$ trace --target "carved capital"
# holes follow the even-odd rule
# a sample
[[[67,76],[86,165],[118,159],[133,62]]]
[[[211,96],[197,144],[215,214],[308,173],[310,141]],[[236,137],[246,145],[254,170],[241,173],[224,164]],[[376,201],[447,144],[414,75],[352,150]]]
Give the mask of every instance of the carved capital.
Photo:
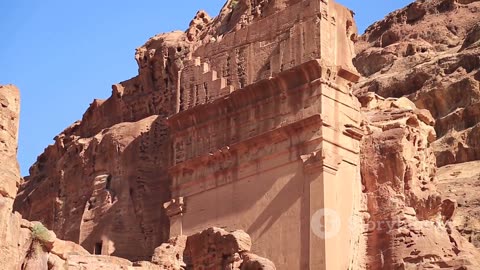
[[[364,134],[364,131],[360,128],[356,126],[349,124],[344,125],[345,128],[343,132],[346,135],[356,140],[361,140]]]
[[[344,67],[338,66],[338,73],[337,71],[338,76],[347,80],[355,83],[359,81],[360,76],[357,72]]]
[[[322,151],[323,165],[324,170],[332,174],[336,174],[337,170],[338,172],[339,167],[343,160],[343,157],[336,153],[324,150]]]
[[[304,165],[304,169],[306,173],[312,173],[321,170],[326,171],[333,174],[336,174],[343,159],[340,155],[324,150],[319,150],[305,155],[301,155],[300,157]]]
[[[301,155],[300,157],[303,163],[305,172],[310,173],[320,169],[321,171],[321,166],[323,165],[323,161],[322,150],[318,150],[309,154]]]
[[[178,198],[170,200],[169,202],[164,203],[163,207],[165,208],[167,216],[170,217],[183,214],[185,211],[185,207],[184,198],[182,197],[178,197]]]

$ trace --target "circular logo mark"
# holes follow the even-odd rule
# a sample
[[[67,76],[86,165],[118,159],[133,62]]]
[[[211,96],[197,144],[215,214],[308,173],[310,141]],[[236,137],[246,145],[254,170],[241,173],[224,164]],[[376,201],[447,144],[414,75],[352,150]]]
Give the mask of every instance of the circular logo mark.
[[[340,232],[341,226],[341,222],[340,218],[338,214],[335,210],[325,208],[317,211],[313,214],[311,221],[311,228],[314,234],[318,237],[324,239],[329,239],[336,236]]]

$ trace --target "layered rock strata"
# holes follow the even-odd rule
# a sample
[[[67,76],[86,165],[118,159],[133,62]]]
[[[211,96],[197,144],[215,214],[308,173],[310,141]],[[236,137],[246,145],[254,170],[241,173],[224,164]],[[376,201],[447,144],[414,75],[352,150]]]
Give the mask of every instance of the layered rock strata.
[[[434,151],[438,167],[457,163],[459,168],[464,168],[468,172],[470,163],[462,165],[463,162],[475,161],[480,158],[479,138],[480,78],[480,54],[479,31],[480,1],[433,0],[431,1],[417,1],[404,8],[390,14],[384,19],[370,26],[356,44],[357,55],[353,61],[359,72],[365,77],[355,87],[355,94],[359,97],[370,90],[384,97],[406,97],[413,101],[418,108],[428,109],[436,120],[434,125],[438,138],[429,146]],[[449,167],[439,170],[439,189],[443,195],[453,199],[476,201],[475,188],[470,188],[468,194],[465,187],[474,185],[472,178],[448,176]],[[475,218],[466,218],[466,213],[475,214],[477,206],[460,203],[459,216],[455,218],[453,224],[473,243],[478,243],[475,239],[476,226]],[[455,190],[463,190],[462,196]]]
[[[275,270],[275,266],[271,261],[251,253],[252,242],[248,234],[242,231],[237,231],[230,233],[220,229],[212,228],[191,236],[180,236],[175,243],[181,243],[173,249],[170,244],[165,244],[157,248],[151,262],[143,261],[134,263],[119,257],[100,255],[102,246],[96,245],[94,251],[97,255],[92,255],[82,247],[75,243],[58,239],[55,233],[49,230],[40,222],[31,222],[24,219],[17,213],[12,212],[13,201],[20,181],[19,170],[16,157],[18,132],[20,101],[18,89],[13,86],[0,86],[0,152],[0,192],[0,260],[2,264],[2,269],[17,270],[92,270],[96,269],[117,270],[140,270],[181,269],[185,268],[165,268],[169,264],[196,269],[215,269],[222,270],[229,266],[233,269],[244,270]],[[116,197],[115,193],[97,192],[93,194],[100,198],[105,197]],[[219,251],[215,254],[219,260],[213,261],[206,257],[215,249]],[[171,250],[178,250],[174,255]],[[110,181],[107,176],[106,182]]]
[[[79,243],[96,256],[70,254],[66,260],[52,250],[50,237],[42,238],[42,246],[24,249],[41,250],[23,261],[26,268],[41,269],[49,259],[81,268],[94,263],[114,269],[274,269],[273,262],[283,269],[479,269],[478,252],[455,228],[457,205],[453,198],[442,197],[437,191],[436,166],[477,159],[476,109],[478,89],[478,1],[431,0],[414,3],[369,28],[357,44],[358,55],[353,63],[365,77],[354,89],[362,104],[363,122],[359,104],[350,91],[358,77],[351,62],[357,37],[352,12],[329,0],[285,0],[271,1],[229,0],[214,20],[200,10],[186,30],[157,35],[136,51],[139,76],[113,86],[110,99],[93,101],[81,120],[63,131],[37,160],[22,186],[13,207],[29,218],[41,220],[59,236]],[[242,231],[228,232],[211,226],[222,226],[228,230],[244,229],[256,244],[251,250],[250,238]],[[25,222],[23,234],[34,235],[38,228]],[[140,261],[136,263],[104,255],[114,255]],[[252,251],[271,258],[274,262],[252,255]],[[329,225],[332,214],[341,224]],[[387,97],[409,97],[385,100],[371,92]]]
[[[434,120],[427,110],[417,109],[413,103],[406,98],[394,99],[384,99],[372,93],[360,97],[363,107],[367,134],[362,141],[361,152],[362,182],[367,199],[367,210],[365,232],[367,239],[367,260],[366,269],[478,269],[480,265],[477,259],[480,254],[455,228],[451,222],[455,213],[455,202],[447,198],[442,198],[436,188],[438,182],[435,177],[436,169],[433,151],[428,147],[435,141]]]
[[[390,14],[384,19],[369,27],[356,45],[357,55],[353,62],[358,70],[365,78],[356,87],[355,92],[359,95],[368,91],[374,92],[384,97],[407,97],[415,103],[418,108],[428,109],[436,120],[435,129],[439,140],[432,144],[439,166],[476,160],[480,159],[479,133],[480,129],[480,34],[480,5],[480,1],[446,0],[433,0],[429,1],[417,1],[404,8]]]
[[[438,190],[446,197],[452,200],[456,205],[455,214],[452,220],[452,224],[478,248],[480,248],[480,196],[480,161],[469,162],[449,165],[439,168],[437,173],[438,185]]]
[[[171,138],[167,120],[182,112],[222,98],[253,83],[268,79],[311,60],[322,58],[325,68],[319,81],[341,81],[345,88],[358,77],[349,71],[354,68],[351,61],[356,30],[351,11],[331,1],[311,0],[307,1],[293,0],[270,1],[230,0],[224,6],[217,17],[212,19],[203,11],[198,12],[185,32],[178,31],[155,36],[137,50],[135,57],[139,67],[139,74],[133,78],[113,86],[111,97],[106,100],[94,100],[80,121],[75,123],[55,138],[55,144],[48,147],[33,166],[21,187],[14,207],[30,220],[40,220],[60,237],[77,242],[91,252],[119,256],[134,260],[148,260],[156,247],[169,239],[170,223],[167,212],[160,207],[172,199],[171,190],[172,179],[167,169],[175,163],[177,150]],[[284,81],[286,88],[297,84],[293,77]],[[193,141],[186,141],[182,147],[192,147]],[[217,136],[207,133],[202,140]],[[275,120],[273,126],[280,126],[284,124]],[[342,95],[348,94],[348,88],[342,89]]]

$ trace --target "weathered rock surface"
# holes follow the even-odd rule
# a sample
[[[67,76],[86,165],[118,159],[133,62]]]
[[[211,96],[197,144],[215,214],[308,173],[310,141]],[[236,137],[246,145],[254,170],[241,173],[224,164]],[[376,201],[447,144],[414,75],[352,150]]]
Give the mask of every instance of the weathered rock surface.
[[[453,215],[450,200],[443,200],[436,188],[435,170],[436,171],[434,152],[428,147],[435,140],[434,121],[428,111],[416,109],[415,105],[406,98],[384,100],[373,93],[362,95],[360,99],[364,108],[367,134],[362,141],[361,161],[362,182],[367,199],[366,233],[367,237],[367,269],[425,269],[429,268],[454,269],[479,269],[480,265],[477,259],[480,254],[449,222]]]
[[[185,32],[178,31],[155,36],[137,50],[138,76],[113,86],[110,99],[93,101],[82,118],[55,138],[55,144],[48,147],[31,168],[16,198],[14,208],[29,219],[43,221],[54,233],[11,214],[11,202],[20,179],[11,158],[8,168],[15,168],[0,189],[1,200],[6,197],[5,226],[6,251],[13,255],[12,266],[21,264],[23,269],[219,269],[257,270],[276,269],[271,261],[253,254],[251,237],[243,231],[230,232],[217,228],[198,231],[213,224],[246,227],[268,252],[276,251],[274,260],[294,269],[342,268],[361,269],[479,269],[479,253],[455,228],[466,234],[476,226],[472,223],[461,229],[455,197],[444,197],[437,191],[436,166],[479,159],[479,50],[478,1],[433,0],[416,2],[370,27],[357,44],[358,55],[353,63],[365,77],[354,89],[363,107],[365,135],[358,153],[360,138],[358,103],[349,90],[358,77],[352,70],[353,41],[357,38],[352,12],[330,1],[279,0],[275,1],[229,0],[214,20],[202,11],[198,12]],[[310,222],[316,212],[333,206],[341,219],[364,219],[366,228],[337,232],[336,239],[325,239],[326,231],[317,232]],[[287,254],[274,243],[291,243],[292,254]],[[321,230],[328,222],[324,216],[318,222]],[[234,188],[241,188],[253,196],[244,196]],[[363,190],[357,180],[361,170]],[[6,152],[13,154],[10,142]],[[56,237],[80,243],[83,247]],[[193,235],[182,236],[184,229]],[[378,95],[400,99],[382,99]],[[6,136],[8,142],[17,136]],[[168,240],[172,232],[178,236]]]
[[[16,157],[17,153],[20,101],[20,97],[18,89],[11,84],[6,86],[0,86],[0,261],[5,269],[16,269],[23,261],[27,252],[30,247],[30,234],[28,229],[21,228],[22,219],[18,213],[12,214],[12,208],[15,196],[17,192],[17,186],[20,182],[20,173]]]
[[[171,164],[173,147],[165,119],[180,112],[225,96],[236,90],[311,60],[321,58],[333,67],[352,68],[351,57],[354,49],[351,40],[356,33],[352,12],[338,4],[316,1],[285,0],[275,1],[228,0],[216,18],[212,19],[203,11],[198,12],[185,32],[177,31],[155,36],[138,48],[135,57],[139,67],[138,76],[113,86],[111,97],[106,100],[94,100],[80,121],[75,123],[55,138],[55,144],[47,147],[30,170],[30,174],[22,185],[14,207],[27,219],[38,220],[54,230],[58,237],[79,243],[90,252],[115,255],[134,260],[148,260],[154,249],[169,238],[169,221],[161,205],[171,199],[171,178],[166,170]],[[327,43],[318,38],[322,31],[333,33]],[[337,47],[331,44],[340,44],[345,53],[336,53]]]
[[[439,140],[432,144],[437,160],[437,165],[442,166],[448,164],[465,162],[480,159],[480,146],[478,138],[480,137],[480,54],[479,32],[480,1],[440,0],[418,1],[388,15],[385,19],[370,26],[356,45],[357,55],[353,63],[365,78],[356,87],[355,93],[359,95],[368,91],[374,92],[384,97],[407,97],[415,103],[418,108],[428,109],[436,120],[435,129]]]
[[[48,230],[40,223],[33,223],[25,220],[17,213],[11,212],[17,188],[21,179],[17,159],[17,149],[20,102],[19,90],[14,86],[9,85],[0,87],[0,205],[0,260],[2,269],[17,270],[78,269],[98,269],[90,264],[72,264],[72,267],[67,267],[65,260],[69,260],[74,253],[83,256],[90,254],[77,244],[57,239],[54,233]],[[52,263],[53,258],[57,258],[55,266]],[[112,267],[104,269],[116,269]]]
[[[474,203],[478,196],[475,191],[473,179],[467,175],[472,163],[461,163],[480,159],[480,42],[479,35],[480,1],[433,0],[431,1],[418,1],[389,15],[385,19],[370,26],[356,45],[357,55],[353,62],[364,77],[355,87],[355,94],[360,97],[368,91],[374,92],[384,97],[406,97],[415,103],[418,108],[428,109],[436,121],[434,126],[438,138],[428,146],[434,151],[438,167],[450,164],[458,164],[458,166],[448,166],[439,170],[437,186],[444,196],[462,201],[467,198]],[[476,205],[461,204],[455,212],[451,225],[455,227],[474,244],[478,245],[475,235],[477,231]],[[466,171],[465,177],[449,175],[450,170]],[[450,206],[455,209],[455,203],[452,199]]]
[[[437,182],[438,189],[444,197],[451,199],[455,206],[455,214],[452,220],[452,224],[478,248],[480,248],[480,189],[480,161],[473,161],[464,163],[447,165],[438,169],[437,174],[438,184]]]
[[[168,131],[157,116],[151,116],[135,122],[128,122],[117,124],[91,137],[84,138],[70,133],[79,126],[75,124],[56,138],[57,144],[48,147],[31,169],[32,176],[26,178],[24,188],[17,198],[16,209],[22,210],[24,217],[33,220],[39,220],[54,230],[59,237],[79,243],[92,253],[120,256],[134,260],[148,259],[148,253],[168,238],[168,229],[165,225],[166,219],[162,210],[157,206],[162,204],[164,199],[169,197],[167,173],[162,170],[161,162],[166,162],[168,151],[160,139]]]
[[[193,235],[189,236],[179,236],[172,239],[167,243],[163,244],[155,250],[152,260],[153,263],[159,265],[161,269],[168,269],[177,270],[186,269],[199,270],[203,269],[220,270],[228,269],[237,270],[276,270],[275,265],[269,260],[251,253],[251,249],[252,243],[249,235],[242,231],[228,232],[222,229],[213,227]]]
[[[7,85],[5,86],[0,86],[0,168],[0,197],[2,201],[2,205],[7,209],[11,209],[13,201],[17,193],[17,187],[20,182],[20,177],[19,166],[16,157],[17,151],[19,120],[20,104],[20,98],[18,89],[12,85]]]
[[[174,253],[168,252],[162,256],[156,252],[153,257],[153,262],[142,262],[134,264],[126,259],[112,256],[92,255],[81,246],[75,243],[58,239],[55,233],[49,230],[40,222],[32,222],[25,220],[17,213],[12,213],[13,200],[20,182],[19,170],[16,157],[19,119],[19,90],[13,86],[0,86],[0,150],[2,154],[0,158],[0,210],[0,260],[3,269],[16,270],[85,270],[104,269],[108,270],[155,269],[182,269],[179,265],[186,266],[183,260],[186,255],[201,261],[195,261],[196,269],[204,269],[205,262],[200,259],[206,257],[214,246],[218,246],[220,259],[222,254],[236,254],[250,251],[251,243],[250,238],[246,233],[239,231],[228,233],[224,230],[213,228],[192,237],[180,236],[183,241],[170,242],[180,251]],[[244,255],[245,264],[240,261],[241,268],[234,269],[259,269],[272,270],[276,267],[268,260],[252,254]],[[118,193],[113,192],[111,185],[106,191],[93,193],[94,198],[115,200]],[[213,265],[208,261],[210,269],[225,269],[222,261],[215,261]],[[196,247],[206,247],[206,249],[200,249],[198,254],[185,250]],[[178,268],[164,268],[170,262],[175,262]],[[140,137],[123,132],[119,139],[130,136]],[[163,245],[156,250],[162,250]],[[167,243],[167,249],[171,246]],[[108,178],[103,180],[109,182]]]

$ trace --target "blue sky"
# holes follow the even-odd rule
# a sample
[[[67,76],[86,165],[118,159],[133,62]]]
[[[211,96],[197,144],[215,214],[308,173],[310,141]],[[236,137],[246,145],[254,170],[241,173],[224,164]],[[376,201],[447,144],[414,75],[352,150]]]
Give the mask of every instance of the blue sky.
[[[139,47],[150,37],[158,33],[187,28],[190,21],[199,9],[204,9],[212,16],[217,15],[225,0],[210,0],[206,1],[188,0],[167,1],[163,0],[138,0],[134,1],[118,0],[88,0],[76,1],[54,0],[33,1],[29,0],[1,0],[0,5],[0,84],[15,84],[20,88],[22,101],[18,157],[23,175],[28,175],[28,169],[47,145],[53,143],[53,138],[65,128],[75,121],[81,119],[82,115],[94,98],[107,98],[110,94],[112,84],[131,78],[137,74],[137,67],[134,58],[135,48]],[[338,0],[354,11],[360,32],[373,22],[382,18],[389,12],[407,5],[412,0]]]

